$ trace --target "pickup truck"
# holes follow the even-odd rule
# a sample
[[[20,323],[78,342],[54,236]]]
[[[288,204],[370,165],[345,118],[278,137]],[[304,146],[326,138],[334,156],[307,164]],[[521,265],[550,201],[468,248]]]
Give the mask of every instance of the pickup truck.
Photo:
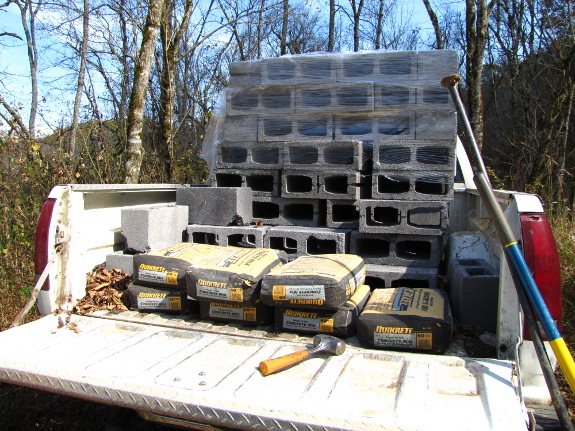
[[[452,344],[443,355],[363,349],[355,337],[346,339],[347,348],[341,356],[318,356],[281,372],[263,378],[257,368],[260,361],[305,348],[311,344],[311,337],[275,331],[272,327],[250,327],[202,321],[195,317],[152,313],[98,311],[86,316],[70,315],[76,331],[63,329],[56,310],[70,310],[86,294],[86,273],[105,260],[107,255],[125,246],[120,226],[122,208],[175,203],[178,184],[127,185],[63,185],[54,187],[45,203],[37,227],[36,250],[36,270],[39,275],[50,262],[49,276],[37,300],[43,318],[0,333],[0,381],[136,410],[145,419],[192,429],[213,430],[225,428],[271,430],[532,430],[537,417],[530,409],[549,405],[551,401],[531,342],[525,335],[521,313],[512,280],[493,227],[473,183],[470,163],[459,140],[456,147],[457,165],[453,199],[449,206],[449,238],[441,268],[444,276],[452,259],[484,259],[499,272],[498,298],[489,306],[497,319],[495,334],[455,331]],[[547,304],[560,325],[562,300],[558,258],[553,237],[540,199],[535,195],[501,190],[495,194],[522,246]],[[491,354],[472,355],[479,350],[467,349],[469,342],[492,345]]]

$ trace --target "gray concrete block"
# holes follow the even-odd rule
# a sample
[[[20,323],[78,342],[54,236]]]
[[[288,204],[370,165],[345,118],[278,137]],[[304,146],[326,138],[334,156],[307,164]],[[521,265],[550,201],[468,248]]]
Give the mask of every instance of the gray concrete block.
[[[261,61],[242,61],[238,62],[230,63],[228,67],[230,78],[228,88],[237,88],[245,86],[260,84],[262,80],[261,75]]]
[[[188,217],[186,225],[191,224],[206,224],[222,226],[235,225],[241,226],[250,222],[252,214],[251,215],[252,196],[251,189],[243,187],[198,187],[191,186],[178,188],[176,192],[176,202],[181,205],[186,205],[188,208]]]
[[[409,83],[417,81],[417,52],[413,51],[406,51],[404,52],[382,52],[360,53],[351,53],[347,54],[341,58],[342,64],[338,70],[338,74],[337,78],[339,82],[362,81],[370,81],[378,83],[393,82]]]
[[[338,56],[333,55],[309,55],[282,57],[266,59],[261,61],[262,69],[262,82],[265,84],[278,84],[318,82],[324,83],[335,81],[339,64]]]
[[[418,92],[416,87],[412,86],[393,84],[376,84],[374,88],[374,110],[399,109],[415,109],[418,99],[417,94]]]
[[[369,114],[365,113],[361,114],[334,114],[334,139],[337,141],[355,139],[360,140],[389,141],[415,139],[416,133],[416,119],[414,110],[386,110],[388,111]]]
[[[309,142],[288,142],[284,144],[284,167],[291,169],[302,169],[307,170],[322,169],[339,169],[353,171],[357,171],[365,169],[369,158],[362,141],[319,141],[311,143]]]
[[[253,200],[252,211],[252,223],[256,224],[261,222],[265,225],[272,226],[291,226],[316,227],[325,225],[325,201],[314,199],[288,199],[280,197],[267,197],[255,196]]]
[[[364,260],[366,264],[373,264],[397,266],[438,267],[442,256],[442,236],[363,233],[356,231],[352,231],[350,238],[350,253],[361,256]]]
[[[454,173],[447,171],[419,171],[397,170],[374,170],[372,173],[372,186],[371,197],[375,199],[394,200],[434,200],[438,201],[443,200],[447,201],[453,199],[453,193]]]
[[[419,109],[416,113],[416,122],[415,139],[432,141],[434,140],[455,142],[457,130],[457,115],[455,111],[451,110],[429,110]]]
[[[375,103],[374,98],[374,87],[372,82],[357,82],[355,83],[321,84],[297,86],[295,92],[295,110],[300,113],[307,112],[352,112],[373,111]]]
[[[448,228],[448,214],[447,201],[414,201],[392,200],[377,200],[365,199],[358,202],[360,214],[359,232],[368,233],[388,233],[426,235],[440,235]]]
[[[426,170],[437,171],[449,171],[453,173],[455,170],[455,141],[441,141],[430,143],[419,141],[397,141],[395,142],[373,142],[373,168],[377,170],[411,170],[422,171]]]
[[[457,323],[464,325],[478,327],[486,331],[495,332],[497,327],[498,296],[499,288],[499,276],[496,270],[485,261],[481,259],[456,259],[450,262],[451,269],[448,281],[453,312]]]
[[[305,115],[299,114],[292,116],[263,116],[259,118],[258,123],[257,140],[262,142],[277,141],[299,142],[304,141],[320,141],[333,140],[333,116],[329,114],[318,113]],[[343,140],[351,139],[348,137]]]
[[[417,92],[417,105],[419,109],[426,109],[437,110],[447,112],[453,112],[455,109],[453,102],[448,90],[440,85],[438,82],[432,84],[420,86]]]
[[[418,82],[420,85],[428,83],[432,85],[438,85],[445,76],[459,73],[459,63],[457,51],[453,50],[434,50],[430,51],[419,51],[417,54],[417,58]]]
[[[317,199],[319,196],[318,172],[298,170],[283,170],[281,176],[281,196],[284,198],[298,198]]]
[[[328,199],[327,202],[326,226],[329,228],[359,229],[359,223],[360,215],[357,201]]]
[[[368,197],[371,179],[366,180],[365,176],[358,172],[321,171],[318,176],[319,177],[318,186],[318,195],[320,199],[339,199],[356,200]]]
[[[242,169],[224,169],[217,168],[212,171],[214,179],[214,185],[217,187],[231,187],[248,188],[251,192],[253,196],[272,196],[276,197],[280,195],[280,190],[281,186],[280,179],[280,170]]]
[[[295,113],[295,87],[290,85],[259,85],[236,88],[228,88],[226,91],[226,116],[239,116],[263,114],[281,115],[285,114],[289,115]]]
[[[138,251],[142,252],[160,249],[181,242],[188,222],[188,206],[179,205],[156,205],[127,208],[121,209],[121,223],[122,233],[126,239],[126,247]]]
[[[222,125],[223,131],[222,138],[223,142],[254,142],[258,140],[258,118],[255,116],[240,116],[236,117],[226,117]]]
[[[222,246],[231,246],[247,248],[264,248],[264,237],[269,227],[264,226],[260,227],[250,226],[227,226],[199,225],[195,224],[187,226],[188,241],[198,243]]]
[[[302,256],[325,254],[339,254],[348,253],[349,248],[348,245],[350,230],[340,229],[317,228],[293,227],[288,227],[279,226],[269,228],[264,237],[264,247],[285,251],[290,261]]]
[[[436,289],[438,286],[438,268],[433,268],[411,267],[369,264],[366,267],[366,279],[365,284],[369,285],[372,290],[376,288],[392,288],[399,287],[422,288],[429,288]]]
[[[127,254],[123,251],[118,251],[113,253],[106,255],[106,268],[110,270],[117,269],[121,270],[131,277],[133,272],[133,254]]]
[[[284,150],[283,143],[261,143],[257,142],[253,143],[222,143],[217,146],[217,152],[216,167],[226,169],[281,169],[283,165]]]

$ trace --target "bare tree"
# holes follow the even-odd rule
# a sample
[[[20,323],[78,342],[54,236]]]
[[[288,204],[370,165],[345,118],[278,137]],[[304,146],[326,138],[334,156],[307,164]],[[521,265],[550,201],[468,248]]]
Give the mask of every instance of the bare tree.
[[[483,144],[483,109],[482,86],[482,78],[485,49],[488,36],[488,32],[489,16],[495,4],[495,0],[491,0],[488,4],[486,0],[466,0],[466,82],[468,90],[468,108],[470,122],[476,137],[477,143],[480,148]]]
[[[289,0],[283,0],[283,8],[282,23],[282,27],[280,41],[280,55],[285,55],[287,52],[287,36],[288,32],[289,14]]]
[[[35,136],[36,123],[36,119],[38,108],[38,68],[39,62],[36,39],[36,17],[39,12],[42,5],[42,0],[35,2],[31,0],[13,0],[13,3],[17,5],[20,10],[21,20],[26,40],[28,57],[30,69],[31,97],[28,130],[31,138]]]
[[[328,41],[327,52],[334,52],[335,40],[335,21],[336,7],[335,0],[330,0],[329,5],[329,13],[328,36]]]
[[[349,0],[352,8],[353,35],[353,48],[354,52],[359,51],[360,47],[360,42],[361,40],[360,33],[361,15],[364,4],[364,0]]]
[[[444,44],[441,30],[437,16],[431,5],[429,0],[423,0],[426,9],[431,22],[434,29],[436,40],[436,49],[444,49]]]
[[[78,74],[78,79],[73,111],[73,119],[70,133],[69,148],[70,154],[75,155],[77,152],[76,137],[79,119],[79,114],[82,94],[84,87],[84,79],[86,67],[86,61],[89,39],[89,21],[90,9],[89,0],[83,0],[83,10],[82,15],[83,19],[82,32],[82,41],[80,51],[80,66]]]
[[[142,134],[144,118],[144,111],[149,75],[155,51],[155,45],[162,15],[165,0],[150,0],[146,22],[143,30],[141,47],[134,70],[134,75],[128,113],[127,129],[128,145],[125,164],[125,182],[129,184],[132,183],[138,183],[144,152],[142,141]]]

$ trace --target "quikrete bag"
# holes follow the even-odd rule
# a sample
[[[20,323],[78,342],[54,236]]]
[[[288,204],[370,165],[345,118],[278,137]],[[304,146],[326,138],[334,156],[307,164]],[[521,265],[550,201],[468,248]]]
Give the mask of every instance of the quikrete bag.
[[[177,289],[167,288],[156,288],[145,286],[141,286],[133,283],[128,286],[128,298],[131,309],[135,309],[141,312],[162,312],[172,314],[183,314],[190,311],[192,301],[188,299],[185,291]]]
[[[327,255],[302,256],[287,264],[271,271],[264,278],[262,282],[261,298],[263,302],[270,305],[293,308],[320,309],[326,309],[335,310],[346,302],[360,285],[365,281],[365,264],[361,257],[349,254],[325,254]]]
[[[399,287],[395,288],[375,289],[358,320],[358,337],[362,346],[370,348],[417,351],[433,353],[440,352],[447,348],[451,340],[453,325],[453,321],[448,300],[445,293],[436,289]]]
[[[275,250],[260,248],[219,247],[219,251],[194,262],[187,271],[187,289],[189,296],[199,301],[216,301],[234,304],[253,305],[255,300],[259,299],[260,283],[263,277],[272,269],[282,265],[284,261]]]
[[[134,262],[133,279],[136,284],[151,286],[178,288],[184,290],[186,289],[186,271],[193,263],[217,252],[221,247],[210,245],[194,243],[180,243],[172,246],[146,254],[134,255]]]
[[[323,333],[345,338],[355,335],[357,326],[357,319],[370,295],[370,288],[366,285],[362,285],[357,288],[355,293],[350,297],[346,303],[334,311],[326,310],[308,310],[276,307],[275,312],[275,321],[276,329],[281,330],[291,331],[314,334]]]
[[[247,306],[216,301],[211,301],[207,302],[203,301],[200,302],[200,316],[202,320],[211,320],[220,322],[239,323],[246,325],[262,325],[270,323],[273,319],[273,309],[265,305],[259,300],[255,300],[253,305]]]

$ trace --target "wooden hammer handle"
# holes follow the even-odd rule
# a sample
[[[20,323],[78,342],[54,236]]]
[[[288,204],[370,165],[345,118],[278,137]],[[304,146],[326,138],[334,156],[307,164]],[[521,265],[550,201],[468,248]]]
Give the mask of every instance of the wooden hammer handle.
[[[309,357],[309,350],[301,350],[281,357],[268,360],[260,362],[259,369],[262,375],[265,376],[288,367],[292,365],[296,364],[304,360]]]

